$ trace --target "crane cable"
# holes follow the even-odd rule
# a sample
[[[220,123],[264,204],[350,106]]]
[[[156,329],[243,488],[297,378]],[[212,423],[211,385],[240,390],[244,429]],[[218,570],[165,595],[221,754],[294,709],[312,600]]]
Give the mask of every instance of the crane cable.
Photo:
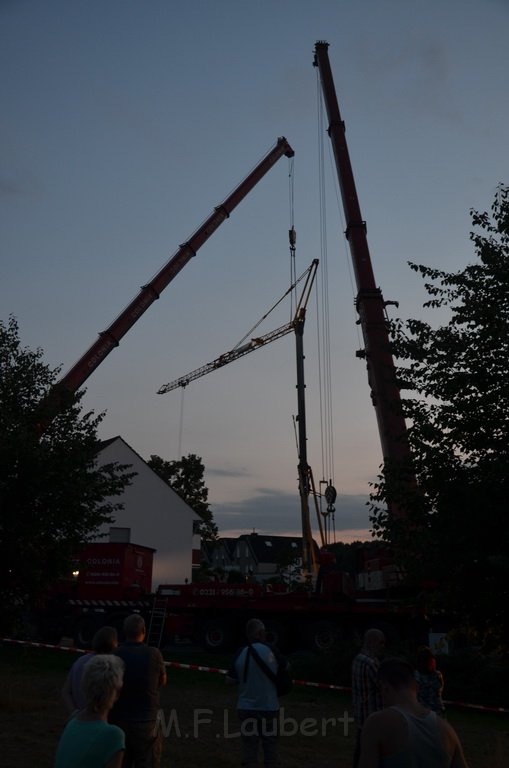
[[[290,161],[289,182],[289,198],[290,220],[289,238],[290,260],[290,274],[295,290],[292,296],[292,320],[295,316],[299,304],[296,289],[297,281],[295,277],[296,273],[296,232],[294,224],[294,168],[293,157]],[[317,516],[317,521],[322,547],[327,542],[317,501],[317,494],[315,486],[311,466],[306,466],[306,476],[305,481],[308,488],[307,495],[312,494]],[[300,450],[297,426],[297,417],[292,416],[297,455],[300,460]],[[312,554],[312,562],[316,563],[313,551]],[[299,477],[299,483],[303,484],[303,478]],[[295,300],[295,310],[293,306]]]
[[[289,206],[290,222],[289,237],[290,259],[290,283],[295,285],[295,289],[291,297],[290,316],[290,320],[292,320],[297,307],[296,278],[296,233],[294,225],[294,183],[295,179],[294,174],[294,158],[289,158]]]
[[[334,186],[336,207],[339,215],[337,220],[341,223],[341,231],[338,235],[338,239],[343,245],[343,257],[346,263],[352,299],[351,308],[356,331],[358,349],[364,347],[357,317],[356,304],[356,293],[352,265],[346,237],[346,224],[340,198],[339,182],[335,167],[335,163],[330,142],[327,142],[329,164],[332,170],[332,177]],[[317,80],[319,141],[320,203],[321,218],[322,252],[321,260],[324,265],[324,292],[327,288],[327,280],[325,274],[327,267],[326,242],[327,244],[324,184],[324,163],[325,111],[319,74],[317,70]],[[324,453],[328,456],[329,464],[324,458],[324,478],[322,482],[326,484],[325,476],[333,477],[333,460],[334,454],[332,424],[332,391],[330,387],[330,356],[324,366],[324,377],[329,377],[329,384],[324,383],[324,420],[326,427],[326,432]],[[333,514],[331,520],[333,536],[335,541],[335,519]],[[328,329],[326,333],[328,348],[330,353],[330,336]],[[330,466],[330,476],[326,471]],[[333,483],[329,482],[328,491]],[[328,318],[324,319],[324,323],[328,322]],[[327,313],[328,311],[328,298],[327,303]]]
[[[182,457],[183,459],[182,448],[183,424],[184,408],[185,386],[183,386],[181,394],[180,411],[179,429],[178,436],[178,453],[179,461]]]

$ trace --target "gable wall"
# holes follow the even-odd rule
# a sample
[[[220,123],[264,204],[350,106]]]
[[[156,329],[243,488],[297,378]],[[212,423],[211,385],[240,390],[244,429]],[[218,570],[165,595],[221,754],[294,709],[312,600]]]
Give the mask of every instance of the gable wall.
[[[120,438],[107,445],[98,455],[98,463],[103,464],[113,461],[132,465],[132,471],[139,473],[132,479],[132,484],[125,489],[123,496],[111,499],[123,503],[124,509],[115,514],[115,520],[111,525],[131,528],[131,542],[156,549],[154,556],[153,588],[162,583],[184,583],[185,579],[191,580],[193,539],[193,520],[199,519],[192,509]],[[109,525],[102,528],[101,532],[108,533]]]

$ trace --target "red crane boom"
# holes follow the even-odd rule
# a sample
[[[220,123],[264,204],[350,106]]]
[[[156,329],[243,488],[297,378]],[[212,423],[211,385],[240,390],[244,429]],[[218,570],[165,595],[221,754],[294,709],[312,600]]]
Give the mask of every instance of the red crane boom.
[[[138,294],[106,330],[100,332],[99,337],[85,353],[52,389],[41,405],[38,417],[39,431],[43,431],[77,391],[128,331],[188,262],[235,208],[282,156],[292,157],[294,152],[285,137],[280,137],[276,144],[248,175],[191,236],[187,241],[180,245],[175,254],[151,280],[143,286]]]
[[[346,221],[346,234],[352,258],[357,290],[356,307],[359,314],[365,347],[357,356],[366,357],[367,369],[372,401],[375,408],[384,460],[402,461],[410,457],[405,421],[402,409],[400,392],[396,379],[396,371],[391,351],[384,299],[380,288],[376,286],[366,234],[366,223],[362,218],[345,135],[345,125],[341,118],[328,56],[328,42],[318,41],[315,47],[314,66],[318,67],[329,123],[328,131],[333,149]]]

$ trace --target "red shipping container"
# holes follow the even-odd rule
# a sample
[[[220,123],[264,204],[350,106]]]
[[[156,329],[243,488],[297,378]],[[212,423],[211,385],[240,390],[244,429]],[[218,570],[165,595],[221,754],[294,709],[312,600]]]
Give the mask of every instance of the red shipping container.
[[[74,596],[80,599],[88,600],[122,600],[133,599],[152,592],[152,574],[154,549],[127,543],[105,543],[89,543],[76,559],[77,581],[77,590]]]

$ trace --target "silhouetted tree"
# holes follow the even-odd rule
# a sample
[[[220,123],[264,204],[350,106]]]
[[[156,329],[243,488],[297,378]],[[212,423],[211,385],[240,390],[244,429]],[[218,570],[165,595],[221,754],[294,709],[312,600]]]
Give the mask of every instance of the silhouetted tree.
[[[455,273],[410,264],[423,277],[430,298],[424,306],[436,311],[440,325],[433,326],[422,320],[395,321],[392,325],[393,350],[399,365],[398,375],[404,396],[403,400],[413,458],[412,467],[386,466],[372,496],[374,532],[394,546],[398,560],[403,563],[411,580],[436,580],[441,606],[460,612],[463,618],[481,626],[501,625],[507,620],[509,565],[509,519],[507,513],[509,490],[509,187],[500,184],[490,214],[471,211],[476,262]],[[385,506],[390,498],[408,512],[405,520],[391,519]],[[407,472],[414,473],[418,484],[412,492],[402,480]]]
[[[97,428],[103,417],[81,412],[80,402],[83,392],[73,396],[71,404],[55,418],[40,439],[36,427],[35,414],[40,403],[54,385],[58,372],[43,364],[41,348],[34,351],[21,346],[17,321],[12,316],[6,325],[0,321],[0,598],[3,606],[23,606],[33,603],[48,585],[69,571],[72,558],[104,523],[111,522],[113,513],[122,506],[111,502],[111,498],[122,493],[131,476],[125,466],[113,463],[98,467],[95,462],[98,448]]]

